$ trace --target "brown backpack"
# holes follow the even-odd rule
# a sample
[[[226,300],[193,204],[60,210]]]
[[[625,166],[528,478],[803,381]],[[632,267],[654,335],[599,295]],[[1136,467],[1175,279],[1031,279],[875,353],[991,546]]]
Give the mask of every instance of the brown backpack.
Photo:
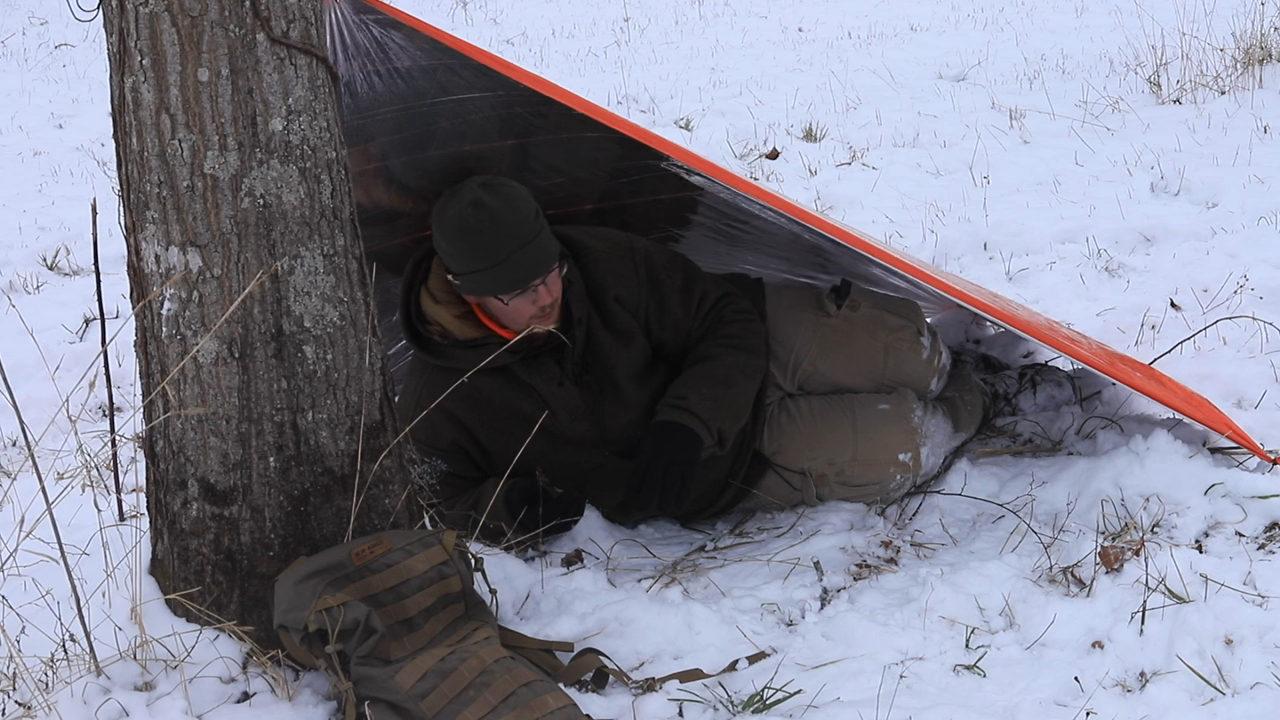
[[[532,638],[498,625],[493,613],[475,589],[471,557],[453,531],[387,531],[349,542],[298,560],[277,578],[274,591],[274,624],[287,651],[298,663],[327,672],[342,696],[346,720],[354,720],[358,713],[372,720],[588,720],[560,684],[598,691],[613,677],[638,692],[651,691],[671,680],[686,682],[705,679],[755,663],[768,655],[764,651],[733,662],[715,674],[696,669],[636,681],[607,661],[607,657],[592,648],[581,650],[565,664],[555,653],[573,653],[574,645]]]

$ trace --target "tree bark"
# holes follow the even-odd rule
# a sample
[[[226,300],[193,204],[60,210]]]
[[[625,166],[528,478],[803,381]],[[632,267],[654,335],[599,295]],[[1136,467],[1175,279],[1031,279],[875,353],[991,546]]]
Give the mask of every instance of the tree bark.
[[[404,443],[394,443],[396,427],[388,374],[370,309],[368,282],[358,240],[331,67],[325,59],[321,0],[107,0],[103,6],[110,67],[113,117],[132,300],[138,308],[136,334],[146,427],[143,439],[152,545],[151,572],[167,595],[192,591],[169,603],[179,615],[204,623],[218,618],[251,628],[250,639],[275,648],[270,616],[272,581],[294,559],[357,536],[408,518],[401,501],[406,484]],[[352,506],[358,488],[367,490],[353,521]]]

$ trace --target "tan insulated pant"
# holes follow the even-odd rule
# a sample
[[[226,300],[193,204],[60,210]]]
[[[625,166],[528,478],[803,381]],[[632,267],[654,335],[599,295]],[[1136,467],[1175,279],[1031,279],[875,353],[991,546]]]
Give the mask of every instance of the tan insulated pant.
[[[813,505],[834,499],[874,504],[891,502],[933,475],[952,451],[977,431],[983,412],[983,392],[975,376],[967,372],[950,373],[950,353],[916,302],[857,287],[842,309],[837,311],[832,291],[812,286],[766,285],[766,304],[771,350],[764,431],[758,449],[772,464],[745,504],[750,507]]]

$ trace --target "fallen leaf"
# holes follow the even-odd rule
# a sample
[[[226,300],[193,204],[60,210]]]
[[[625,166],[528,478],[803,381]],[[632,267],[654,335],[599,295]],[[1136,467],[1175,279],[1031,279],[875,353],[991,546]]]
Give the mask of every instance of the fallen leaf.
[[[774,146],[768,151],[763,155],[764,158],[771,161],[776,160],[780,155],[780,151]]]
[[[562,567],[568,569],[577,566],[584,565],[584,552],[582,548],[577,548],[568,553],[562,558],[560,563]]]
[[[1098,559],[1107,572],[1113,572],[1122,568],[1124,564],[1132,555],[1132,551],[1129,547],[1122,545],[1103,545],[1098,552]]]

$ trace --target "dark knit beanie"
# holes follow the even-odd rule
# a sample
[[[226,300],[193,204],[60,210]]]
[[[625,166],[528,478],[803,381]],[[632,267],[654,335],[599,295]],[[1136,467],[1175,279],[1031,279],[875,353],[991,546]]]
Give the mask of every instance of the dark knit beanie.
[[[448,271],[458,293],[480,296],[502,295],[523,289],[550,271],[559,259],[561,247],[549,227],[541,209],[528,190],[517,182],[506,178],[482,175],[473,177],[448,189],[436,204],[432,216],[433,241],[435,249]]]

